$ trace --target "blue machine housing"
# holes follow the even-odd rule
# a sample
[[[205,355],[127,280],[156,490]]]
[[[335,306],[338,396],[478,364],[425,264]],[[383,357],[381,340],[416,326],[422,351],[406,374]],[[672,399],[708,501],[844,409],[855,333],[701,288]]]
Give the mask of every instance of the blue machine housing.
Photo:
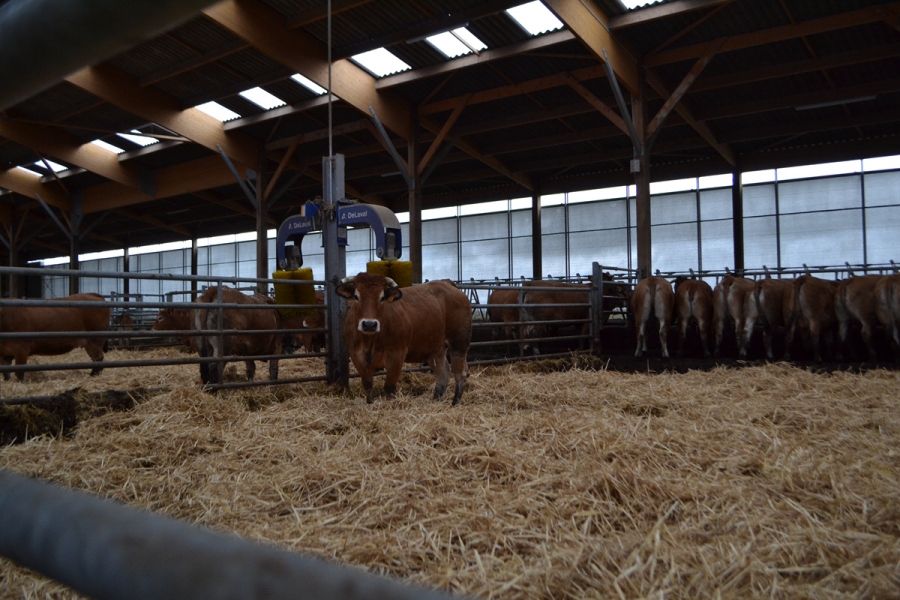
[[[343,246],[347,245],[346,228],[352,226],[367,226],[372,229],[376,239],[375,255],[382,260],[398,260],[402,254],[402,232],[399,221],[394,213],[385,207],[342,200],[337,204],[338,234],[338,243]],[[301,209],[301,214],[286,219],[279,227],[276,240],[276,250],[277,268],[281,270],[296,270],[303,264],[301,248],[302,238],[308,233],[321,230],[325,216],[320,205],[313,202],[306,202]],[[288,241],[292,242],[294,246],[287,246]]]

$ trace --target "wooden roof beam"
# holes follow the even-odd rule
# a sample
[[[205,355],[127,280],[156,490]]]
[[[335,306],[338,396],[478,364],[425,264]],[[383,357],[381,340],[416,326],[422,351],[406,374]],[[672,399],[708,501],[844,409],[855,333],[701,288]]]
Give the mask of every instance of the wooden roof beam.
[[[886,5],[870,6],[862,9],[819,18],[803,22],[737,35],[727,38],[720,51],[726,52],[779,42],[880,21],[887,21],[892,17],[900,2],[896,2]],[[715,41],[691,45],[650,54],[644,60],[645,67],[650,68],[681,61],[699,58],[708,52]]]
[[[302,12],[288,19],[286,23],[287,29],[296,29],[323,20],[327,18],[327,5],[323,5],[318,7]],[[374,0],[334,0],[331,4],[331,12],[333,16],[352,9],[372,2]]]
[[[204,10],[204,14],[219,25],[247,42],[263,53],[296,72],[302,74],[323,87],[327,87],[328,71],[327,49],[319,40],[303,31],[286,29],[283,17],[276,11],[259,0],[226,0]],[[369,115],[368,106],[373,106],[385,126],[408,142],[411,135],[411,107],[403,98],[388,91],[378,92],[375,88],[375,78],[347,59],[334,61],[332,68],[332,90],[334,94],[364,114]]]
[[[573,40],[575,36],[569,31],[563,30],[544,35],[522,42],[498,48],[485,50],[477,54],[470,54],[435,65],[403,72],[388,76],[378,80],[376,84],[377,89],[385,89],[398,85],[453,72],[466,68],[510,57]]]
[[[195,108],[182,109],[180,101],[153,87],[141,88],[133,77],[107,64],[85,68],[67,77],[67,81],[101,98],[111,104],[151,122],[156,123],[205,147],[214,152],[218,152],[217,146],[221,145],[229,157],[245,165],[259,165],[258,142],[252,138],[238,132],[227,133],[222,130],[222,122]]]
[[[593,0],[544,0],[544,4],[567,26],[601,63],[606,62],[602,52],[605,48],[609,57],[610,65],[617,77],[632,95],[637,95],[639,89],[638,62],[635,54],[614,38],[609,29],[609,19]]]
[[[650,22],[668,17],[729,3],[734,0],[676,0],[665,4],[645,7],[638,10],[633,10],[621,15],[611,16],[608,21],[609,30],[621,29]]]

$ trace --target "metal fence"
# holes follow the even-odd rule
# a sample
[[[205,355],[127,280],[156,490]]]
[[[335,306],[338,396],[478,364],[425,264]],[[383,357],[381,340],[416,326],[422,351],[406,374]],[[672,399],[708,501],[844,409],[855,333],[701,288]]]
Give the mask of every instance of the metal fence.
[[[235,330],[222,328],[222,314],[225,309],[252,310],[270,310],[275,307],[270,304],[233,304],[222,302],[221,295],[211,303],[125,297],[118,295],[103,303],[111,312],[112,320],[128,311],[140,316],[133,330],[122,330],[111,322],[109,331],[92,331],[88,337],[84,332],[68,331],[12,332],[2,326],[3,314],[2,307],[79,307],[96,308],[98,303],[63,299],[4,299],[0,305],[0,343],[18,340],[54,340],[93,338],[100,340],[161,341],[177,337],[204,337],[217,336],[221,340],[227,336],[272,334],[272,330]],[[0,366],[0,375],[5,377],[14,373],[90,369],[100,368],[107,369],[194,364],[199,365],[223,365],[228,362],[258,360],[288,360],[326,356],[325,352],[297,352],[293,354],[208,357],[195,356],[181,358],[135,359],[95,362],[81,362],[11,365],[12,355],[7,350]],[[236,289],[254,289],[258,287],[268,290],[277,282],[273,279],[195,276],[143,273],[118,273],[53,269],[43,269],[40,274],[50,276],[175,280],[190,282],[198,288],[195,295],[201,295],[203,287],[227,285]],[[161,308],[182,309],[210,309],[219,313],[219,327],[201,332],[193,329],[154,331],[149,326]],[[325,381],[324,369],[321,375],[288,379],[229,382],[207,385],[210,390],[318,381]],[[324,333],[325,329],[292,328],[278,330],[277,335],[307,333]],[[0,274],[33,275],[34,269],[0,267]],[[322,305],[281,304],[278,309],[324,310]],[[323,281],[309,281],[277,280],[278,285],[324,285]]]

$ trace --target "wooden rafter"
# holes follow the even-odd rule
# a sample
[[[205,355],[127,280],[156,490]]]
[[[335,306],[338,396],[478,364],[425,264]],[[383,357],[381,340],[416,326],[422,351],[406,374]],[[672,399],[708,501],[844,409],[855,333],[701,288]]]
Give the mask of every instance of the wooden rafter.
[[[203,11],[207,17],[288,68],[307,77],[322,87],[327,87],[328,72],[327,48],[317,39],[301,30],[290,30],[285,27],[284,20],[279,13],[259,0],[226,0]],[[340,98],[363,113],[368,115],[368,107],[373,105],[386,127],[408,141],[411,134],[411,108],[404,99],[387,91],[379,92],[375,89],[375,78],[348,60],[336,60],[332,66],[332,90]]]
[[[417,171],[420,176],[428,167],[430,162],[434,157],[449,132],[458,119],[467,104],[468,99],[472,95],[468,95],[463,97],[435,137],[425,154],[419,162],[417,166]]]
[[[769,44],[885,20],[890,17],[900,3],[895,2],[887,5],[870,6],[862,9],[783,26],[741,34],[729,37],[721,47],[721,52],[728,52],[766,44]],[[681,61],[699,58],[707,53],[714,42],[706,42],[659,52],[647,56],[643,62],[649,68]]]

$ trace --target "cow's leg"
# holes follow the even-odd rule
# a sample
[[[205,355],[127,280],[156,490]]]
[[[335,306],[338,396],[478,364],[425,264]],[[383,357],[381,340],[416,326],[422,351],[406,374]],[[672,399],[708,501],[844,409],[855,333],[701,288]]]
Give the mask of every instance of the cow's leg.
[[[689,316],[682,314],[678,315],[679,325],[679,338],[677,352],[677,357],[683,357],[685,341],[687,336]]]
[[[667,345],[668,332],[669,328],[669,324],[666,319],[659,319],[659,337],[661,345],[662,357],[666,359],[670,358]]]
[[[436,379],[436,383],[433,396],[435,400],[440,400],[443,396],[446,390],[450,376],[450,365],[447,360],[446,351],[443,347],[442,349],[428,360]]]
[[[875,323],[870,318],[863,318],[861,321],[862,326],[861,331],[861,335],[866,345],[868,356],[868,360],[874,363],[877,359],[877,355],[874,344],[874,338]]]
[[[273,381],[278,380],[279,363],[279,359],[269,359],[269,379]]]
[[[708,359],[711,355],[709,345],[710,324],[707,318],[701,317],[697,317],[698,332],[701,338],[701,342],[703,350],[703,357]]]
[[[246,376],[248,381],[252,381],[255,377],[256,368],[255,361],[251,360],[247,360],[243,362],[245,362],[246,372]]]
[[[101,339],[88,339],[85,349],[92,361],[101,363],[104,359],[104,353],[102,349],[105,341]],[[90,376],[97,376],[102,372],[103,368],[99,366],[93,368],[90,373]]]
[[[0,356],[0,365],[5,366],[11,365],[13,357],[11,356]],[[11,377],[9,372],[5,372],[3,375],[4,380],[9,381]]]
[[[404,362],[404,355],[397,355],[391,356],[389,355],[385,357],[385,365],[386,373],[384,387],[384,394],[389,397],[393,397],[396,393],[397,385],[401,375]],[[442,355],[441,359],[446,364],[446,358]],[[431,367],[436,369],[437,362]]]
[[[757,316],[749,311],[745,318],[743,334],[741,338],[738,339],[739,345],[739,358],[745,359],[747,357],[754,330],[756,323]]]
[[[635,357],[640,357],[647,351],[646,342],[646,329],[647,321],[642,315],[637,322],[637,333]]]
[[[467,358],[466,354],[456,354],[451,352],[450,356],[451,360],[451,370],[454,376],[455,382],[455,391],[452,404],[456,405],[459,403],[465,388],[465,380],[468,375]]]
[[[17,366],[22,365],[26,365],[28,357],[28,351],[23,349],[15,351],[15,363]],[[25,372],[20,370],[16,372],[16,377],[20,382],[24,382],[25,376]]]
[[[820,321],[817,319],[811,319],[809,323],[809,336],[812,347],[815,362],[823,362],[820,345],[822,329]]]

